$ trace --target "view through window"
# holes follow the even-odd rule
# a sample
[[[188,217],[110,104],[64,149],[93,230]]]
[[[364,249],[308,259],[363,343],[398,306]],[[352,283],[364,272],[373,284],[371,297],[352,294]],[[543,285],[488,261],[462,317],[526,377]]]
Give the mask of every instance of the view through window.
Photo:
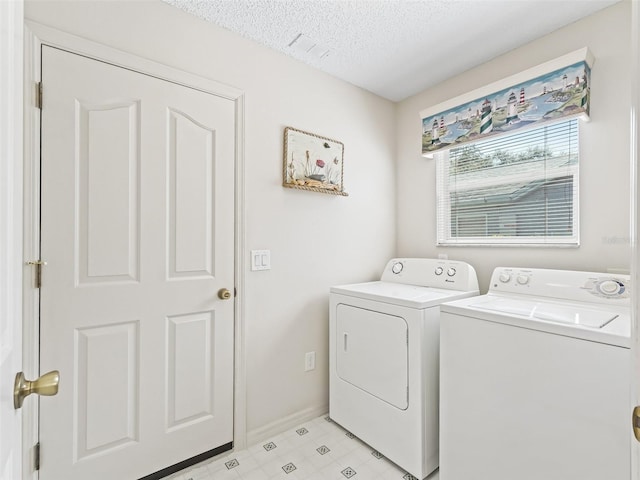
[[[573,119],[465,145],[437,155],[437,191],[438,245],[504,244],[541,245],[579,245],[578,224],[578,119]]]

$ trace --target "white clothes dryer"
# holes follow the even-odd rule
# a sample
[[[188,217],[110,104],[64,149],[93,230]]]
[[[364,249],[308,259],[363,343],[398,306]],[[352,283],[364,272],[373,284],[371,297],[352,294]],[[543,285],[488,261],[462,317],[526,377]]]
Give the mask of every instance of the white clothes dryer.
[[[441,305],[440,410],[440,480],[474,479],[479,480],[629,480],[630,474],[630,315],[629,276],[602,273],[516,268],[496,268],[486,295]]]
[[[401,258],[389,261],[379,281],[332,287],[330,298],[330,418],[345,428],[418,479],[422,479],[438,467],[438,382],[439,306],[442,302],[479,294],[475,269],[466,263],[444,260],[413,258]]]

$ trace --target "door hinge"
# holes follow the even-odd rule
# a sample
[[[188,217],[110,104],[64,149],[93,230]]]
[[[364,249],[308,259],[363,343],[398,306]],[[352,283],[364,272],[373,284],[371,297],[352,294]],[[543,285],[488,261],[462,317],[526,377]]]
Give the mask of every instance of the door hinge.
[[[34,447],[34,471],[39,471],[40,469],[40,443],[38,442]]]
[[[43,91],[42,82],[37,82],[35,85],[35,104],[36,108],[42,110],[43,95]]]
[[[47,263],[41,260],[36,260],[38,261],[31,261],[27,262],[27,265],[34,266],[35,268],[34,283],[34,287],[36,288],[40,288],[41,286],[42,270],[42,266],[47,265]]]

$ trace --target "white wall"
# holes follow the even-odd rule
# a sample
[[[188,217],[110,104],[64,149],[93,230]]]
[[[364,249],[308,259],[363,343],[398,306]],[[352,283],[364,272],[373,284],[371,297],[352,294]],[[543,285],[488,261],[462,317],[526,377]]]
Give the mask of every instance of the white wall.
[[[609,269],[630,270],[629,224],[630,180],[629,144],[630,68],[630,1],[624,1],[466,72],[399,103],[397,111],[397,156],[398,255],[431,257],[446,253],[450,258],[467,261],[476,267],[482,290],[486,291],[491,273],[496,266],[513,266],[602,271]],[[573,249],[548,248],[452,247],[436,247],[435,161],[421,158],[421,133],[420,110],[483,86],[585,46],[593,53],[591,121],[580,126],[580,202],[581,246]]]
[[[256,432],[283,418],[301,412],[328,407],[328,290],[330,285],[375,279],[395,250],[395,106],[390,102],[313,69],[227,31],[204,22],[158,1],[96,2],[27,1],[25,8],[25,18],[239,88],[245,92],[246,249],[271,249],[272,270],[261,272],[246,271],[245,309],[247,365],[247,430]],[[282,188],[282,139],[284,126],[291,126],[344,142],[345,148],[344,184],[349,198]],[[317,370],[304,373],[304,352],[317,351]]]

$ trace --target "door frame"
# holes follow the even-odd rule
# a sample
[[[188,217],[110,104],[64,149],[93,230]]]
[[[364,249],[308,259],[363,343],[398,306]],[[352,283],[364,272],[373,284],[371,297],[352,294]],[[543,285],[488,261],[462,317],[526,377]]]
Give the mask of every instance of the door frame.
[[[631,82],[630,129],[630,168],[631,176],[630,226],[631,260],[631,277],[633,289],[631,320],[631,341],[630,396],[630,413],[636,405],[640,405],[640,301],[638,297],[640,293],[639,283],[640,277],[640,253],[639,249],[640,231],[640,190],[640,45],[640,3],[634,0],[631,4]],[[640,447],[629,429],[631,448],[631,480],[640,480]]]
[[[235,174],[234,211],[235,218],[234,269],[236,295],[234,299],[234,409],[233,435],[234,449],[246,448],[246,383],[244,299],[245,270],[244,159],[244,92],[234,87],[153,61],[34,22],[25,20],[24,59],[24,185],[23,204],[24,234],[24,261],[39,259],[40,177],[40,111],[36,106],[36,83],[41,80],[41,46],[46,45],[181,85],[233,101],[235,105]],[[33,287],[33,273],[26,271],[23,283],[23,368],[27,376],[37,377],[39,362],[39,337],[38,333],[39,291]],[[23,462],[30,462],[32,448],[38,441],[37,401],[24,403],[32,405],[23,414]],[[23,480],[37,478],[37,473],[23,471]]]
[[[3,391],[0,397],[0,477],[21,475],[24,468],[22,464],[22,432],[23,412],[14,408],[10,390],[16,373],[22,369],[22,289],[21,284],[23,276],[22,257],[22,196],[23,116],[22,93],[23,33],[23,0],[0,3],[0,97],[0,190],[0,337],[0,381]]]

